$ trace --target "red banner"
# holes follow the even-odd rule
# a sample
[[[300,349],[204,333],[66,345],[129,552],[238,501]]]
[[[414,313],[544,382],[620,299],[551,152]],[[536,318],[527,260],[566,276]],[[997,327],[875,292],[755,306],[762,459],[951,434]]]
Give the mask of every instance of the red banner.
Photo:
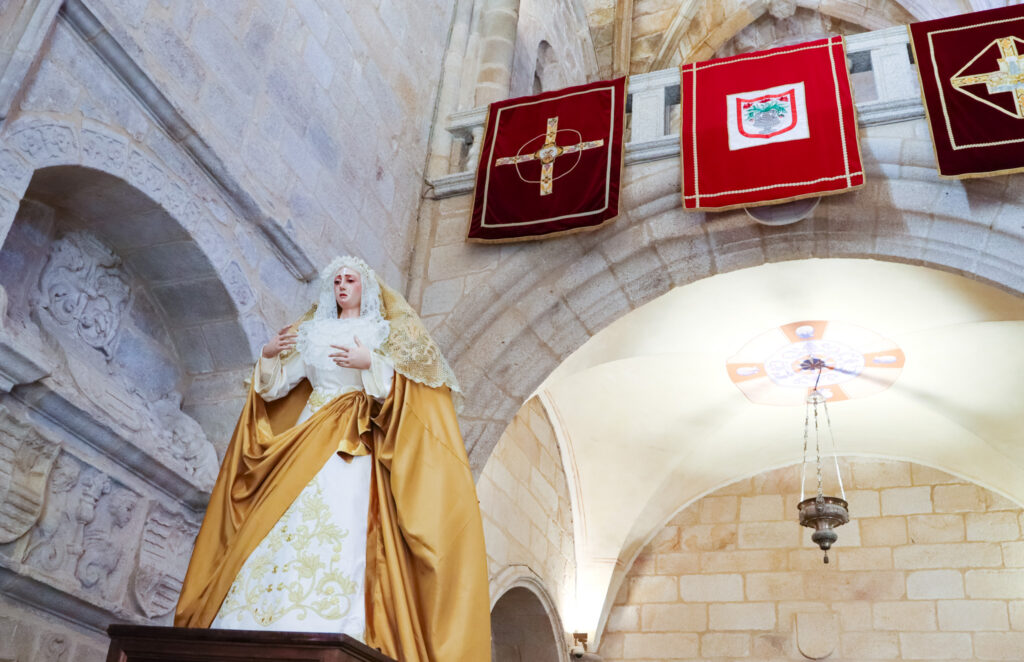
[[[940,176],[956,178],[1002,174],[1024,170],[1024,7],[1018,5],[911,24],[910,32]]]
[[[864,176],[857,139],[856,120],[842,37],[835,37],[801,44],[685,65],[681,69],[681,147],[683,208],[714,210],[777,203],[800,198],[838,193],[863,186]]]
[[[617,216],[623,153],[622,137],[626,94],[624,77],[491,104],[481,145],[468,240],[480,242],[508,242],[542,238],[601,226]]]

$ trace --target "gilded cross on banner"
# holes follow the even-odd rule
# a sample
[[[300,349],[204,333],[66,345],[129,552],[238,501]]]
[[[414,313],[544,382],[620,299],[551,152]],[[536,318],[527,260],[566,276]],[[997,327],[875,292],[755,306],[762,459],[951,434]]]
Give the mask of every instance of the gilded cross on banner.
[[[997,61],[1000,70],[986,73],[962,76],[958,74],[951,78],[950,82],[954,88],[964,92],[977,99],[991,105],[996,105],[960,88],[967,86],[985,83],[989,94],[1009,92],[1013,95],[1017,118],[1024,118],[1024,59],[1018,53],[1016,41],[1013,37],[1005,37],[996,40],[1001,56]],[[972,59],[961,71],[974,62]],[[1000,110],[1012,114],[1000,107],[996,106]]]
[[[554,177],[553,173],[554,163],[557,158],[565,154],[576,153],[603,146],[605,141],[601,140],[581,142],[574,144],[561,146],[557,144],[557,138],[559,118],[555,116],[547,119],[547,124],[544,143],[537,151],[527,154],[519,154],[515,156],[498,158],[495,162],[495,166],[512,165],[537,160],[541,161],[540,196],[552,195]]]

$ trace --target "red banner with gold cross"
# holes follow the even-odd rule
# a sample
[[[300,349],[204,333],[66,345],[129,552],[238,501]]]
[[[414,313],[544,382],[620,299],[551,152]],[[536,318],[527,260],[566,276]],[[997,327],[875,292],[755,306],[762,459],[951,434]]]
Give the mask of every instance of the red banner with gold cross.
[[[737,207],[771,204],[807,197],[838,193],[863,186],[864,176],[858,144],[856,120],[842,36],[681,66],[681,159],[683,208],[688,209],[719,210]]]
[[[922,95],[932,135],[940,177],[959,178],[1004,174],[1024,170],[1024,6],[1017,5],[911,24],[909,28],[921,84]]]
[[[594,229],[617,217],[623,154],[622,144],[626,89],[625,77],[490,104],[480,151],[468,241],[493,243],[539,239],[581,230]]]

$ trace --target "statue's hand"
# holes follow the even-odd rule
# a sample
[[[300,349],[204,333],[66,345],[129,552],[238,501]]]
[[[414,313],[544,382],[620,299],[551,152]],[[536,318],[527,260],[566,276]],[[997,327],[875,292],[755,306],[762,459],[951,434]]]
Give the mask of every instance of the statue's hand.
[[[363,346],[357,335],[353,337],[355,347],[348,347],[337,345],[331,345],[336,351],[328,355],[338,366],[348,368],[359,369],[361,370],[370,368],[371,364],[370,350]]]
[[[285,326],[269,341],[264,346],[262,352],[262,356],[269,359],[277,356],[283,351],[290,350],[295,347],[297,334],[292,331],[290,326]]]

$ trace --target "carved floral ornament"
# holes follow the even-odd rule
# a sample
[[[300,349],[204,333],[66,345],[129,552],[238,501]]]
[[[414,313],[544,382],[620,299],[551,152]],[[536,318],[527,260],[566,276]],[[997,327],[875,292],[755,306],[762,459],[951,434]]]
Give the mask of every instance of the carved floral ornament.
[[[40,278],[41,305],[60,326],[102,353],[109,360],[112,355],[112,348],[128,305],[131,293],[128,278],[121,268],[121,260],[114,252],[93,235],[85,232],[70,232],[54,243]]]

